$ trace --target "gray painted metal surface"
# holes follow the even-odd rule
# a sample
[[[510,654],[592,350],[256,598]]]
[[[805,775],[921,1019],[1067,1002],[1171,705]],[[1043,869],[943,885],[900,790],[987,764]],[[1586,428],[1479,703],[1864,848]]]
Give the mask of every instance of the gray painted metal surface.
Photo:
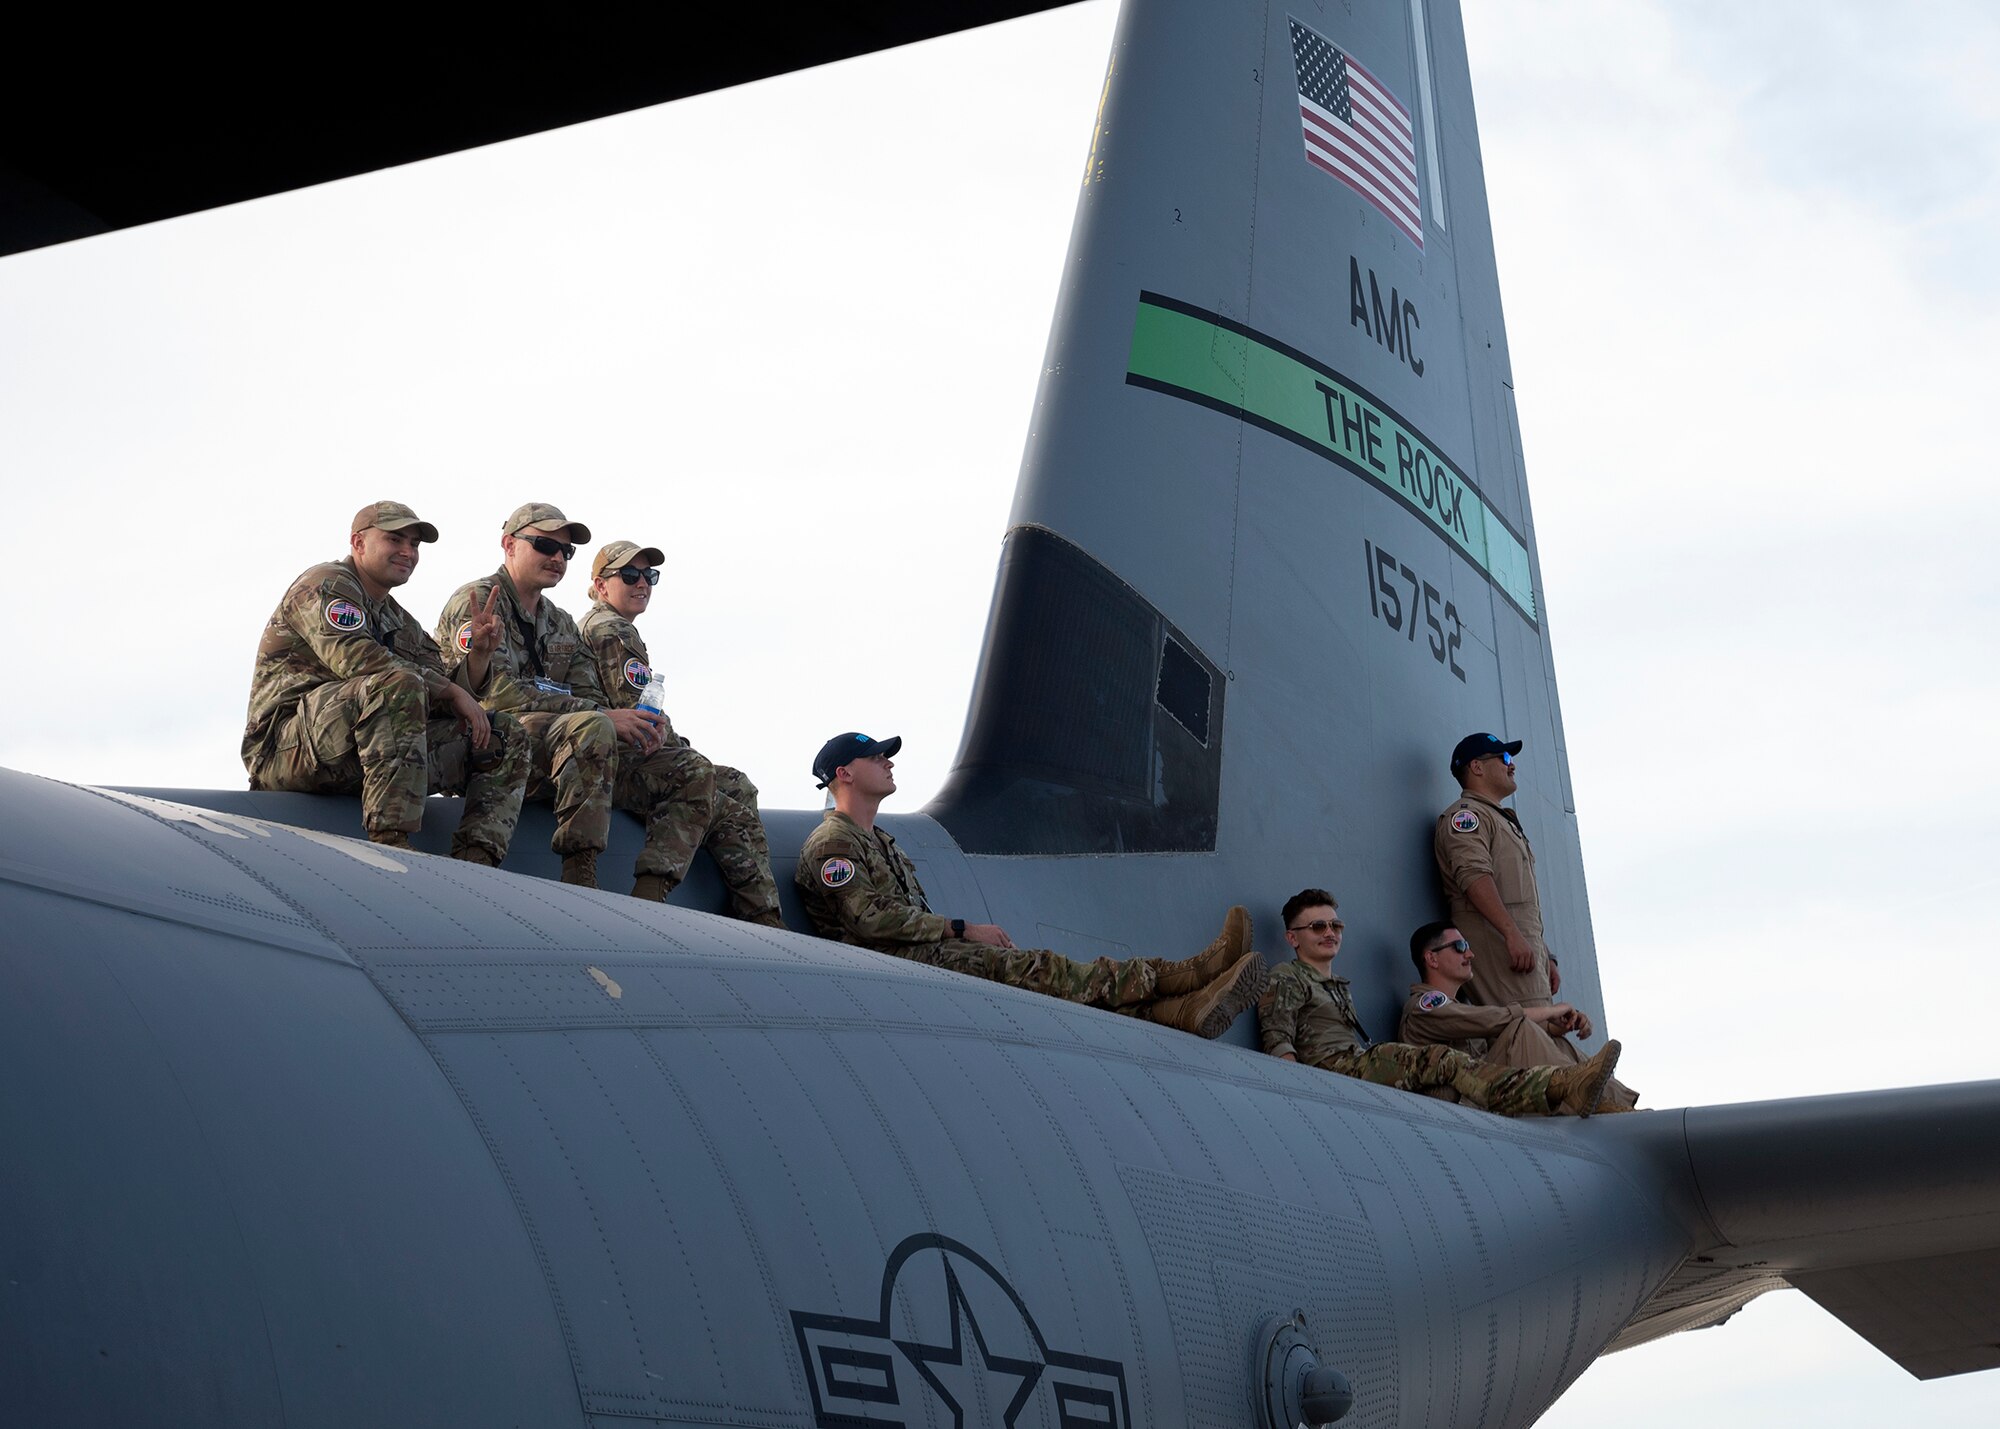
[[[1315,1349],[1354,1383],[1356,1425],[1527,1424],[1688,1265],[1740,1277],[1944,1257],[2000,1238],[2000,1085],[1571,1122],[1512,1122],[836,944],[269,822],[5,774],[0,883],[8,932],[0,970],[0,1126],[14,1155],[0,1186],[5,1251],[0,1406],[21,1422],[952,1424],[954,1403],[974,1421],[1037,1424],[1253,1423],[1252,1343],[1271,1317],[1303,1310]]]
[[[716,917],[721,889],[704,862],[666,908],[553,885],[546,810],[531,811],[502,872],[363,844],[352,800],[186,791],[172,803],[0,773],[0,1145],[0,1417],[30,1422],[1000,1424],[1257,1423],[1267,1328],[1302,1311],[1311,1347],[1352,1381],[1357,1425],[1526,1425],[1603,1349],[1718,1320],[1761,1290],[1795,1282],[1920,1375],[1993,1365],[2000,1230],[2000,1085],[1556,1123],[1512,1122],[1261,1058],[1241,1045],[1215,1044],[802,936],[746,927]],[[1459,28],[1450,5],[1304,6],[1302,18],[1406,98],[1425,190],[1421,246],[1304,157],[1292,15],[1276,7],[1127,0],[965,743],[948,786],[925,813],[890,818],[938,907],[1076,955],[1187,954],[1235,901],[1251,904],[1271,952],[1277,903],[1304,883],[1335,888],[1351,926],[1343,961],[1378,1032],[1401,1000],[1404,934],[1438,908],[1427,843],[1457,736],[1488,727],[1528,741],[1521,797],[1567,995],[1602,1017]],[[768,815],[781,886],[815,813]],[[435,800],[419,846],[441,852],[457,808]],[[638,836],[622,817],[604,871],[621,878]],[[1915,1321],[1894,1307],[1916,1285],[1939,1290]]]
[[[1356,1381],[1356,1423],[1525,1423],[1579,1371],[1678,1261],[1683,1230],[1656,1192],[1632,1183],[1595,1127],[1526,1126],[1384,1091],[1138,1023],[824,942],[227,815],[209,815],[7,775],[4,1112],[11,1142],[38,1148],[5,1178],[0,1218],[13,1241],[0,1332],[8,1346],[4,1401],[21,1419],[534,1423],[616,1418],[801,1425],[845,1411],[943,1425],[950,1411],[889,1342],[949,1347],[952,1308],[917,1256],[880,1327],[885,1272],[912,1237],[960,1246],[958,1280],[983,1261],[1032,1324],[1002,1323],[1003,1290],[968,1284],[971,1312],[995,1361],[1046,1346],[1023,1423],[1060,1424],[1057,1384],[1114,1393],[1117,1423],[1238,1422],[1248,1411],[1250,1338],[1267,1317],[1303,1308],[1324,1353]],[[985,1367],[938,1374],[947,1395],[1012,1394],[1021,1382]],[[895,1363],[896,1411],[860,1394],[873,1354]],[[76,885],[73,870],[108,863],[129,873],[93,889]]]
[[[1013,514],[1008,549],[1045,532],[1085,553],[1222,673],[1215,701],[1220,780],[1212,845],[1130,858],[1019,858],[984,882],[1004,924],[1045,919],[1133,947],[1170,945],[1238,901],[1271,927],[1282,900],[1303,886],[1325,886],[1341,897],[1350,932],[1341,956],[1372,1030],[1391,1028],[1408,982],[1407,933],[1441,912],[1429,845],[1435,817],[1457,794],[1447,757],[1461,735],[1486,728],[1526,741],[1516,805],[1537,852],[1548,941],[1562,959],[1565,997],[1590,1010],[1602,1037],[1616,1031],[1601,996],[1517,431],[1462,30],[1454,5],[1425,5],[1437,123],[1419,102],[1411,5],[1297,6],[1134,2],[1124,5]],[[1307,161],[1291,29],[1293,14],[1365,64],[1411,108],[1420,172],[1425,146],[1438,146],[1449,227],[1436,228],[1429,184],[1421,249],[1350,188]],[[967,762],[995,782],[983,721],[1018,736],[1068,669],[1087,672],[1067,723],[1084,725],[1112,657],[1077,633],[1083,615],[1018,632],[1004,620],[1004,576],[958,770],[930,812],[952,831],[980,831],[968,814]],[[1391,413],[1453,464],[1497,518],[1526,540],[1518,587],[1533,619],[1426,513],[1422,489],[1402,490]],[[1342,410],[1317,381],[1373,413],[1386,475],[1325,446]],[[1045,811],[1035,789],[1062,776],[1023,760],[1014,809],[1025,824]],[[1068,785],[1087,787],[1105,764],[1098,740],[1072,752]],[[1396,351],[1375,316],[1395,296]],[[1163,313],[1199,351],[1170,348]],[[1419,618],[1428,584],[1441,634]],[[1135,716],[1172,733],[1149,701]]]

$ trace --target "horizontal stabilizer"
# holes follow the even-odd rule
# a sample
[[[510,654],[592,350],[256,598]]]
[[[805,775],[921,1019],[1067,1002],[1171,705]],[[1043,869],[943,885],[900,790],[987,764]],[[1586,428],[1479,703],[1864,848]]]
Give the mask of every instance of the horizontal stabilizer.
[[[1700,1224],[1697,1253],[1650,1299],[1611,1348],[1625,1348],[1672,1332],[1719,1323],[1762,1291],[1794,1285],[1919,1379],[2000,1367],[2000,1080],[1976,1083],[1687,1110],[1676,1116],[1620,1118],[1619,1134],[1640,1136],[1664,1166],[1684,1157],[1692,1214]]]

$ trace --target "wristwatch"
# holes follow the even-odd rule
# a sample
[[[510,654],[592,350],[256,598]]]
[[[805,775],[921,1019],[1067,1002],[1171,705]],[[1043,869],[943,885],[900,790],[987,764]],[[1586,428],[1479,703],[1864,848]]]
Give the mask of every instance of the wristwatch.
[[[961,918],[953,918],[950,923],[952,935],[955,939],[962,939],[965,933],[966,925],[965,920]]]

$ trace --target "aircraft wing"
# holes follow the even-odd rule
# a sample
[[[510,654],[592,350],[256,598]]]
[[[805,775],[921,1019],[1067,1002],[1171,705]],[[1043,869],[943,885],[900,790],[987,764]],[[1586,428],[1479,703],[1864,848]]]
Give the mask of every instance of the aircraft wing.
[[[1758,1294],[1789,1284],[1799,1289],[1920,1380],[2000,1367],[2000,1080],[1786,1101],[1720,1106],[1621,1120],[1621,1130],[1643,1137],[1662,1167],[1679,1160],[1708,1243],[1650,1298],[1610,1348],[1628,1347],[1680,1330],[1718,1324]]]
[[[782,18],[725,7],[581,6],[538,14],[532,23],[411,9],[387,26],[305,12],[263,14],[253,28],[226,17],[129,18],[107,27],[88,14],[49,11],[23,26],[15,51],[25,58],[0,94],[0,130],[9,140],[0,161],[0,256],[502,141],[1034,13],[1069,0],[882,0],[864,7],[787,7]]]

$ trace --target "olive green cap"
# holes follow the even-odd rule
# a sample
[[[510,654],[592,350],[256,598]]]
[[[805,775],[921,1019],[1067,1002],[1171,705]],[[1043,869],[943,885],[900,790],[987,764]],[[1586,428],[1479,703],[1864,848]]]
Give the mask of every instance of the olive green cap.
[[[525,529],[552,535],[558,532],[567,532],[567,540],[572,544],[586,544],[591,538],[591,531],[583,523],[571,521],[554,504],[530,502],[516,508],[503,525],[503,535],[517,535]]]
[[[600,548],[593,557],[591,569],[593,578],[600,578],[611,572],[628,565],[644,568],[661,566],[664,562],[664,553],[657,548],[638,546],[635,542],[621,540],[608,543]]]
[[[354,515],[350,534],[373,528],[392,532],[413,529],[419,541],[435,543],[440,539],[436,526],[420,519],[409,506],[394,501],[379,501],[364,507]]]

